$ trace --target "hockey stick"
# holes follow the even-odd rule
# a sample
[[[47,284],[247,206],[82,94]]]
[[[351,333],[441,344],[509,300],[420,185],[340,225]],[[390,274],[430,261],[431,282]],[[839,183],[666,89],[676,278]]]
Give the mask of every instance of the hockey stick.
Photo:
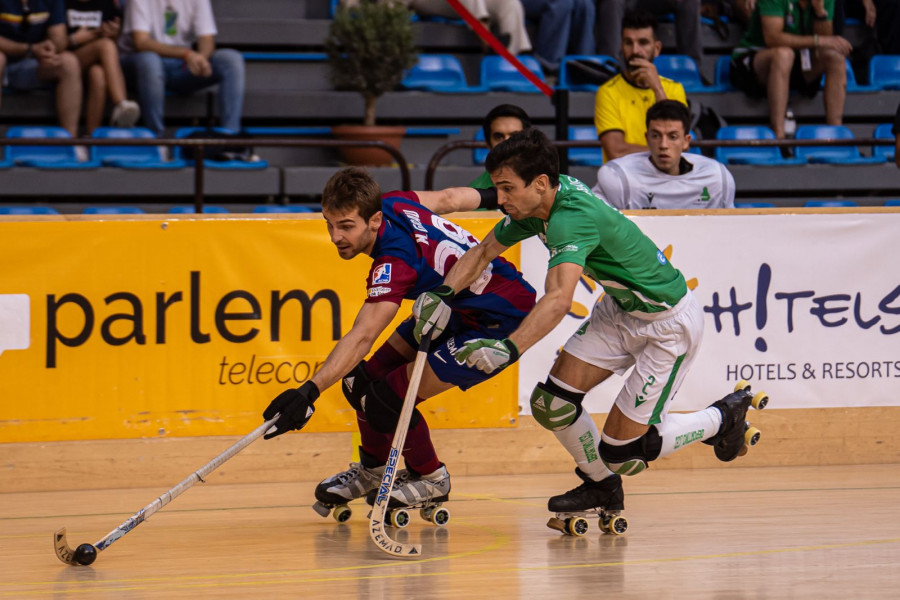
[[[392,556],[405,558],[421,556],[421,545],[405,544],[392,539],[385,530],[385,518],[400,457],[406,438],[420,383],[426,362],[431,338],[430,330],[421,339],[394,436],[386,467],[370,517],[370,536],[379,549]]]
[[[153,514],[199,481],[204,482],[205,477],[264,434],[276,422],[280,415],[273,417],[239,440],[226,450],[139,511],[93,545],[86,543],[80,545],[73,551],[67,543],[65,527],[54,533],[54,548],[57,556],[64,563],[71,565],[91,565],[99,552],[104,550],[117,540],[146,520]]]

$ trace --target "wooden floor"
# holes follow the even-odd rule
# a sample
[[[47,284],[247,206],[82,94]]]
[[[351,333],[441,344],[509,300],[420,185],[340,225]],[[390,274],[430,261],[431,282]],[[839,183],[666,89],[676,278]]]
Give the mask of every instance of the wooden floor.
[[[410,527],[394,535],[423,544],[423,558],[406,562],[384,556],[370,541],[362,505],[346,525],[320,518],[310,508],[314,482],[286,484],[198,485],[101,553],[92,567],[70,567],[58,562],[52,549],[52,532],[66,525],[71,545],[96,541],[165,490],[143,489],[0,494],[0,598],[330,598],[636,598],[745,599],[788,598],[898,598],[900,585],[900,465],[746,468],[648,471],[626,482],[626,513],[631,527],[623,537],[601,534],[595,525],[583,538],[568,537],[546,528],[546,498],[577,484],[574,475],[454,477],[449,526],[440,529],[415,517]]]

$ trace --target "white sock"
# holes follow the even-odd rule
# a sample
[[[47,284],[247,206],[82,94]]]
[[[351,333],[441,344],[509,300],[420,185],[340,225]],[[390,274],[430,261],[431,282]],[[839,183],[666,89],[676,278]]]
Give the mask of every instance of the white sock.
[[[572,456],[580,470],[595,481],[599,481],[613,474],[600,459],[598,444],[601,437],[594,421],[586,411],[582,411],[578,418],[568,427],[560,431],[553,432],[563,446]]]
[[[688,413],[668,413],[663,422],[656,426],[662,440],[661,458],[692,443],[708,439],[717,433],[722,423],[722,415],[720,410],[712,406],[704,410]]]

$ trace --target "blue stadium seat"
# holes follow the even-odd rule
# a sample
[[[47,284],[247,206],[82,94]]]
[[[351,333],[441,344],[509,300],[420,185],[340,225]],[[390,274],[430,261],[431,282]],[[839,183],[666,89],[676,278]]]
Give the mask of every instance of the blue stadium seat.
[[[892,200],[887,200],[884,205],[888,207],[900,207],[900,199],[890,199]]]
[[[0,206],[0,214],[5,215],[55,215],[60,213],[51,207],[39,206]]]
[[[719,58],[716,63],[715,76],[715,85],[722,91],[736,91],[736,88],[732,84],[730,78],[730,65],[731,59],[730,55],[726,55]]]
[[[473,163],[477,165],[483,165],[489,152],[487,147],[473,149]],[[479,128],[476,132],[474,137],[475,141],[485,142],[485,138],[483,129]]]
[[[775,204],[767,202],[735,202],[735,208],[776,208]]]
[[[107,215],[112,214],[143,214],[146,212],[137,207],[131,206],[91,206],[84,209],[83,214]]]
[[[886,139],[895,140],[895,137],[892,131],[894,125],[890,123],[882,123],[876,127],[873,134],[873,138],[878,139]],[[896,148],[894,144],[891,146],[873,146],[873,156],[878,156],[883,157],[885,161],[892,162],[895,160],[895,152]]]
[[[849,59],[845,59],[846,65],[846,91],[849,93],[853,93],[876,92],[880,90],[880,86],[874,85],[862,85],[857,83],[856,77],[851,63]]]
[[[527,79],[511,64],[506,61],[501,55],[487,55],[482,58],[480,69],[480,85],[484,90],[535,93],[540,93],[539,89]],[[527,69],[536,75],[542,81],[546,81],[539,63],[532,55],[521,55],[517,57]]]
[[[882,156],[863,157],[857,146],[796,146],[794,155],[801,160],[813,163],[842,165],[857,164],[873,164],[886,162]],[[852,131],[845,126],[829,125],[801,125],[797,129],[795,138],[799,140],[808,139],[853,139]]]
[[[715,159],[725,164],[735,164],[765,166],[780,166],[801,164],[805,162],[798,159],[789,159],[783,158],[778,147],[770,146],[761,147],[747,146],[736,146],[734,147],[717,147],[715,151]],[[776,140],[774,132],[770,128],[763,126],[726,126],[717,130],[716,140]]]
[[[202,209],[202,213],[207,214],[218,214],[231,213],[228,209],[224,207],[215,205],[203,205]],[[188,214],[195,213],[195,207],[192,205],[178,205],[172,207],[168,212],[171,214]]]
[[[230,160],[223,161],[211,160],[207,158],[204,161],[204,168],[223,170],[264,170],[269,166],[267,161],[263,159],[256,161]],[[194,133],[206,130],[206,128],[200,127],[184,127],[176,130],[174,138],[185,138]],[[182,147],[176,146],[173,155],[173,159],[181,159],[186,161],[187,165],[193,165],[193,160],[183,157]],[[235,133],[228,129],[219,127],[211,129],[219,133],[230,134]],[[236,137],[234,142],[235,146],[241,146],[241,140]],[[210,153],[209,148],[204,151]]]
[[[602,73],[618,73],[618,64],[615,58],[604,55],[567,55],[562,58],[559,72],[558,89],[566,89],[572,91],[584,91],[595,92],[600,85],[593,83],[577,83],[580,81],[591,80],[590,70],[595,70]]]
[[[168,161],[164,159],[162,146],[92,146],[92,159],[105,165],[129,169],[175,169],[187,167],[186,161],[179,159]],[[124,128],[100,127],[93,132],[92,137],[102,139],[152,139],[156,137],[150,130],[142,127]]]
[[[327,59],[327,53],[307,52],[241,52],[242,56],[246,62],[325,62]]]
[[[809,200],[804,205],[804,207],[814,208],[845,207],[857,207],[859,206],[857,202],[849,200]]]
[[[895,90],[900,89],[900,55],[875,55],[870,58],[869,65],[869,83],[882,89],[891,90]]]
[[[725,91],[717,86],[705,86],[702,80],[699,67],[694,59],[686,55],[668,54],[662,54],[654,59],[653,63],[660,75],[681,83],[687,93]]]
[[[254,207],[252,213],[311,213],[315,211],[307,207],[298,205],[261,205]]]
[[[101,166],[97,161],[79,161],[74,146],[6,146],[6,158],[18,165],[50,169],[92,169]],[[71,139],[70,135],[63,127],[53,126],[15,126],[8,129],[6,138],[40,138]]]
[[[420,54],[417,62],[406,74],[400,85],[409,90],[419,90],[435,92],[464,92],[479,91],[468,86],[463,66],[457,57],[449,54]]]
[[[599,145],[595,148],[568,148],[570,164],[574,165],[589,166],[594,166],[598,167],[602,165],[602,150]],[[583,140],[598,141],[596,128],[591,125],[587,126],[570,126],[568,130],[568,138],[571,140]]]

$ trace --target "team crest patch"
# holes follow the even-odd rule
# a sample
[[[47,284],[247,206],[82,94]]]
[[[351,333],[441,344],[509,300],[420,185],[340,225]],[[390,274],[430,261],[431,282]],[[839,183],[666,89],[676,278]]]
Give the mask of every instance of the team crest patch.
[[[381,264],[374,270],[373,276],[372,283],[376,285],[379,284],[386,284],[391,282],[391,264]]]

